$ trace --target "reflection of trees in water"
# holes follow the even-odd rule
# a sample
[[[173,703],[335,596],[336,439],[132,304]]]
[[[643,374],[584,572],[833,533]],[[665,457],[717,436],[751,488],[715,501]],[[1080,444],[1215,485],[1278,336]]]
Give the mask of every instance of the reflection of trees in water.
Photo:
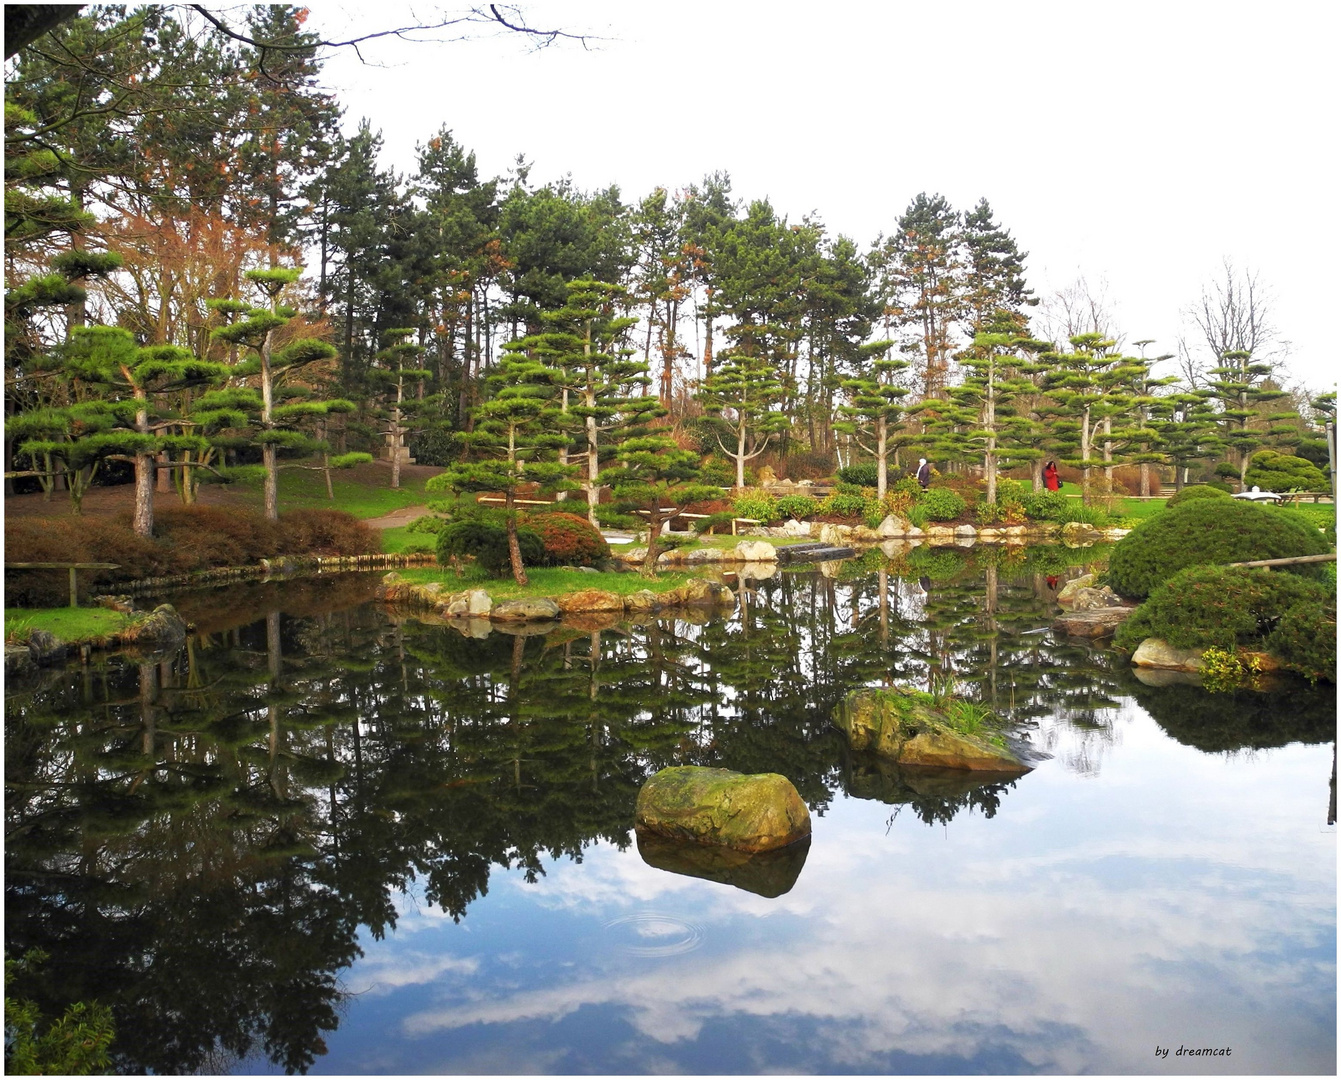
[[[956,550],[943,556],[872,557],[831,577],[790,571],[756,583],[733,619],[658,620],[606,630],[561,629],[546,636],[468,636],[450,626],[391,620],[371,608],[322,611],[309,589],[299,594],[304,615],[241,625],[227,612],[173,657],[48,676],[6,702],[6,911],[10,950],[41,946],[53,955],[32,995],[54,1013],[70,1000],[99,998],[112,1004],[118,1023],[117,1064],[126,1071],[183,1072],[261,1050],[284,1068],[302,1069],[317,1056],[342,1004],[337,975],[356,957],[359,926],[380,937],[396,925],[397,895],[419,881],[427,899],[460,920],[500,866],[537,879],[547,858],[580,857],[591,842],[629,845],[635,795],[647,775],[668,764],[701,764],[788,775],[814,811],[821,814],[837,790],[910,808],[928,824],[974,810],[990,817],[1012,784],[910,773],[850,757],[828,717],[846,691],[862,685],[925,684],[938,672],[952,672],[964,692],[1036,731],[1046,749],[1064,732],[1084,731],[1072,768],[1097,768],[1119,696],[1143,693],[1109,655],[1028,633],[1047,623],[1052,592],[1030,562]],[[270,590],[261,612],[278,612],[285,594]]]
[[[1334,741],[1336,732],[1336,697],[1333,689],[1307,685],[1303,680],[1290,680],[1286,692],[1265,693],[1246,689],[1219,693],[1209,693],[1199,685],[1175,682],[1153,687],[1140,681],[1128,668],[1121,672],[1120,691],[1129,695],[1176,741],[1206,752],[1235,752],[1283,746],[1295,742],[1316,744]]]

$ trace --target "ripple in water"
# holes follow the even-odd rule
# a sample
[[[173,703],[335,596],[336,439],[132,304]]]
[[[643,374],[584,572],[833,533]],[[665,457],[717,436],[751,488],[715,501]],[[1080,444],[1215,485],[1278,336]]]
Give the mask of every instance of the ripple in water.
[[[606,930],[618,930],[634,939],[623,944],[623,950],[634,956],[649,957],[661,957],[678,955],[694,950],[702,944],[703,932],[701,927],[673,916],[647,912],[618,917],[606,924]]]

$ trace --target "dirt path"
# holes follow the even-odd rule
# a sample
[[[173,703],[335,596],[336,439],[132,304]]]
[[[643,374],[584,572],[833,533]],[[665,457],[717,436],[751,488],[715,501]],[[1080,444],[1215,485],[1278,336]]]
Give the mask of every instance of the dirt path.
[[[364,520],[364,524],[376,529],[383,529],[404,526],[432,512],[426,504],[401,508],[383,516]]]

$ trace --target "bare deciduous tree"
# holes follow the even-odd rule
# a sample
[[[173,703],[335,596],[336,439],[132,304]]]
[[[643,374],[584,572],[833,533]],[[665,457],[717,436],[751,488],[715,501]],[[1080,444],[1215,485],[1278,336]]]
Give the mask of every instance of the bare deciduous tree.
[[[1108,295],[1108,281],[1102,277],[1094,287],[1083,274],[1069,284],[1057,290],[1043,300],[1035,320],[1037,336],[1064,348],[1072,337],[1093,332],[1114,341],[1120,350],[1125,336],[1118,332],[1115,306]]]

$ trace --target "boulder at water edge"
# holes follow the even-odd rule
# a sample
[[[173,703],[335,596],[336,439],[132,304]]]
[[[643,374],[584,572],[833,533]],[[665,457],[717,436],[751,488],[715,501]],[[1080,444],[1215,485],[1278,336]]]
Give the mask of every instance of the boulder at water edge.
[[[811,830],[809,811],[790,781],[777,773],[743,774],[724,769],[685,766],[662,769],[644,784],[636,800],[635,829],[640,833],[729,847],[746,853],[776,850],[808,837]]]
[[[1163,640],[1156,638],[1147,638],[1141,642],[1132,658],[1132,664],[1138,667],[1143,667],[1194,672],[1201,672],[1203,665],[1203,649],[1181,649],[1173,647]]]
[[[834,711],[833,724],[845,733],[852,750],[873,753],[905,765],[1019,773],[1031,771],[1000,739],[999,734],[987,729],[972,733],[956,730],[946,715],[932,705],[928,695],[893,688],[885,690],[867,689],[850,691]]]

